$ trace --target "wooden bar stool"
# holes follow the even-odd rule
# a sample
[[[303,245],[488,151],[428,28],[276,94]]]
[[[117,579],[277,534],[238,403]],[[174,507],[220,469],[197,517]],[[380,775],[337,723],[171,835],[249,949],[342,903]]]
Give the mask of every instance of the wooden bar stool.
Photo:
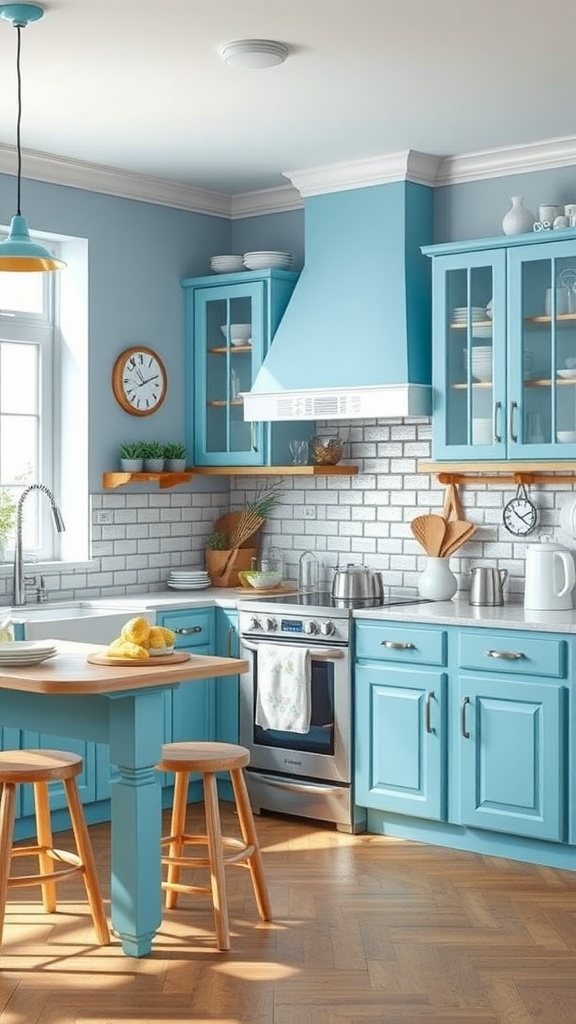
[[[8,888],[23,886],[41,885],[44,910],[48,913],[56,912],[56,883],[76,873],[82,876],[98,941],[102,945],[109,943],[110,937],[92,849],[78,791],[76,779],[83,767],[82,758],[72,753],[55,750],[24,749],[0,752],[0,943],[2,936]],[[63,782],[67,800],[77,852],[65,851],[54,847],[50,817],[48,783],[57,780]],[[13,847],[13,836],[16,788],[17,784],[30,784],[34,786],[37,844]],[[23,856],[37,856],[39,870],[37,874],[10,876],[11,858]]]
[[[162,849],[169,847],[167,854],[162,856],[162,863],[168,866],[167,879],[162,882],[162,889],[166,891],[166,908],[176,908],[179,893],[210,893],[212,897],[217,945],[220,950],[228,950],[230,946],[229,921],[224,867],[228,864],[238,864],[249,868],[258,911],[262,920],[271,920],[271,908],[264,875],[260,850],[243,771],[250,759],[249,751],[244,747],[227,743],[193,742],[179,742],[164,745],[158,770],[176,773],[170,835],[162,838]],[[216,780],[216,772],[229,771],[231,780],[242,839],[222,836]],[[191,773],[201,773],[203,782],[206,835],[186,834],[186,818],[189,777]],[[181,868],[210,867],[211,886],[194,886],[180,882]],[[185,846],[195,844],[207,846],[208,856],[186,856]]]

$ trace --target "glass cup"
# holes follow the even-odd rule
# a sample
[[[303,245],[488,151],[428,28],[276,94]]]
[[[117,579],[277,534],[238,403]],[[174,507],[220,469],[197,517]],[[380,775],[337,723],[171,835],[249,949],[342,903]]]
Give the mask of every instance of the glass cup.
[[[289,449],[292,456],[292,463],[295,465],[303,465],[307,464],[308,458],[308,442],[305,440],[289,440]]]

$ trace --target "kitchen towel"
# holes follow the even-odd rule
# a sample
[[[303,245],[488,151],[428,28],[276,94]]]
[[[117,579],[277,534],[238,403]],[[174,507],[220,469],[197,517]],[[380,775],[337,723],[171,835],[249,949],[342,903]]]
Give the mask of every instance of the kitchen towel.
[[[255,723],[263,729],[301,733],[307,733],[310,727],[311,711],[311,670],[309,649],[293,645],[269,644],[259,644],[257,658],[257,693]]]

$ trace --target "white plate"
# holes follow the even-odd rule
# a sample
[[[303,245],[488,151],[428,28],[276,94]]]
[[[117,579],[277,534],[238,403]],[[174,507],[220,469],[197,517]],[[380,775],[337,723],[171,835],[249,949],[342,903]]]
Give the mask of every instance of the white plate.
[[[576,369],[560,369],[556,372],[558,376],[565,379],[576,379]]]
[[[24,656],[18,657],[13,656],[0,659],[0,667],[22,667],[36,665],[56,656],[57,651],[53,653],[45,655],[36,655],[29,654]]]
[[[0,644],[0,652],[23,652],[46,653],[51,653],[56,651],[54,644],[47,644],[41,641],[12,641]]]
[[[170,589],[185,590],[194,590],[205,589],[212,584],[210,582],[198,584],[175,583],[167,580],[167,585]]]

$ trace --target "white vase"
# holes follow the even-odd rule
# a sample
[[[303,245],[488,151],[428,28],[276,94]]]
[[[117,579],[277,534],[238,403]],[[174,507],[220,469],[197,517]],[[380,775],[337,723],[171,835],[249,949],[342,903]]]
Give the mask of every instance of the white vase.
[[[457,577],[450,571],[448,558],[428,556],[425,568],[418,581],[418,592],[421,597],[429,600],[440,601],[450,600],[456,593],[458,588]]]
[[[527,209],[523,205],[523,197],[518,196],[510,197],[512,205],[505,215],[502,222],[502,227],[505,234],[510,236],[524,233],[532,231],[535,220],[535,216]]]

